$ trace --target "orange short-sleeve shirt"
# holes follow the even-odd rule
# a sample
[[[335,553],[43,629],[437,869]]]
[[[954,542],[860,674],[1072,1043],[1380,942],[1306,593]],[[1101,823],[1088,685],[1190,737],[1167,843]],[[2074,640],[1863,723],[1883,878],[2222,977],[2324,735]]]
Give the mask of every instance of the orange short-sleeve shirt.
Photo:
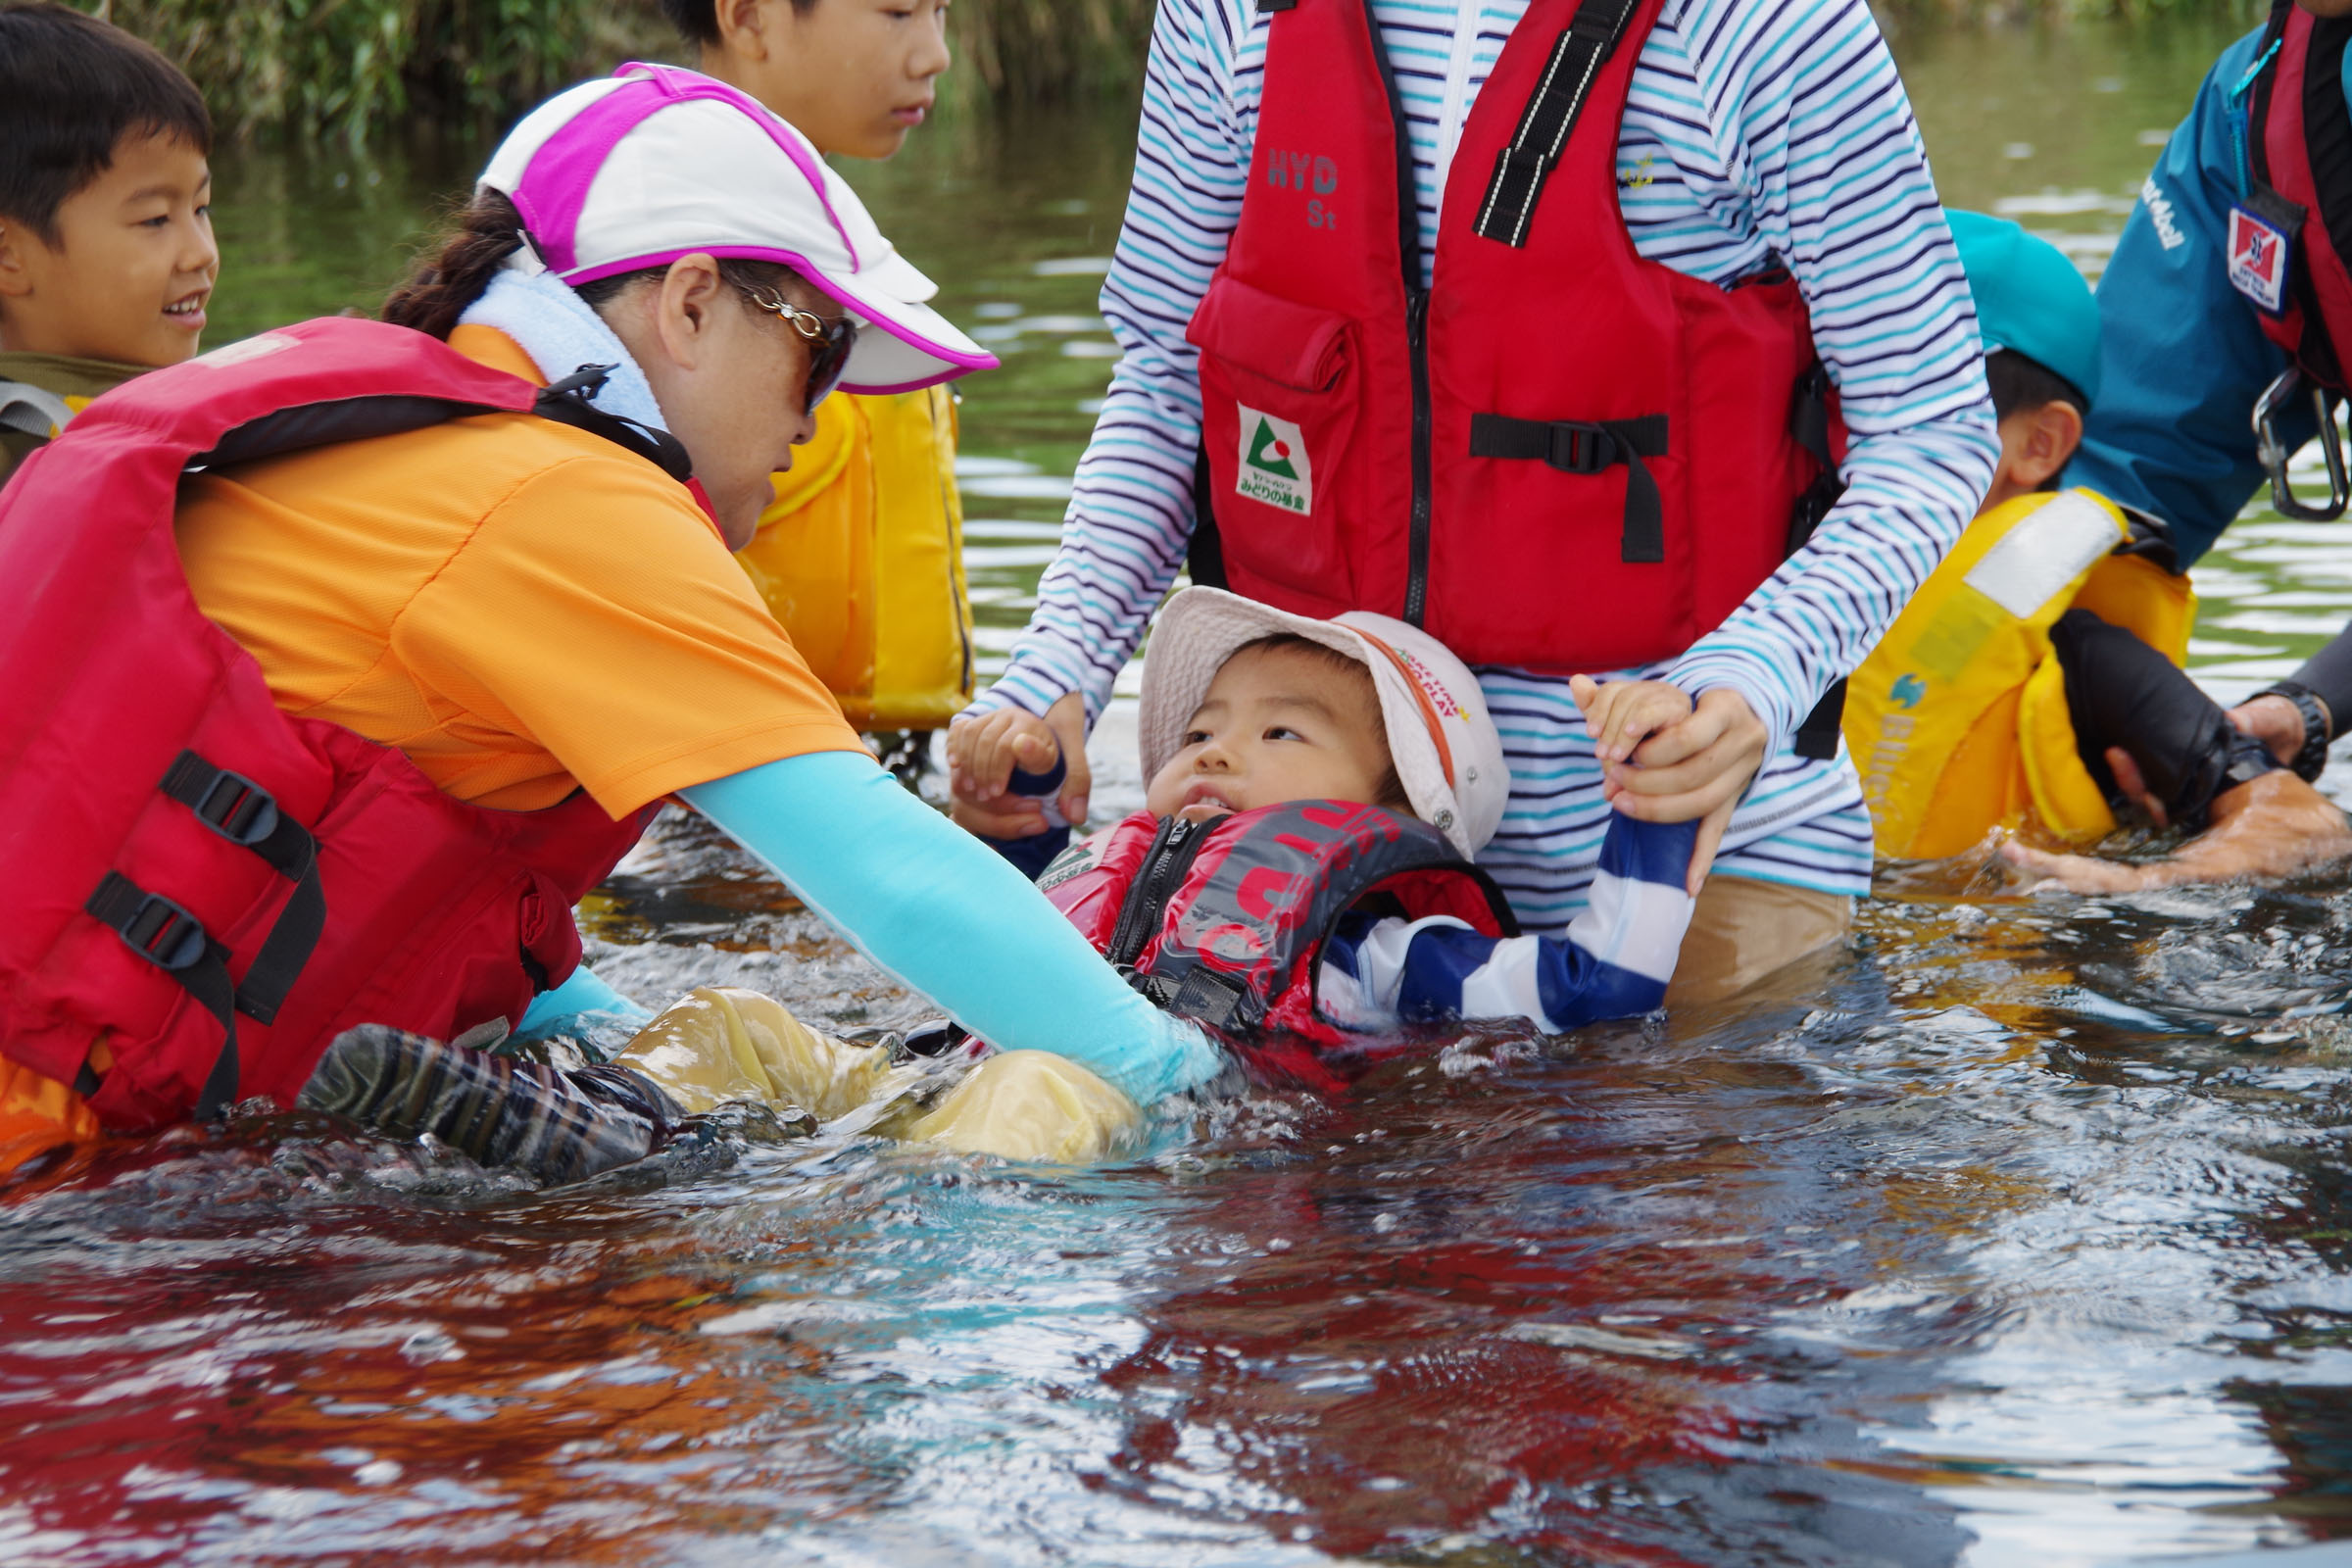
[[[799,754],[863,749],[833,698],[808,668],[706,515],[666,474],[598,436],[526,416],[493,415],[291,455],[192,480],[176,515],[177,544],[197,606],[257,659],[280,707],[401,749],[447,794],[497,809],[540,809],[583,787],[615,817],[677,790]],[[450,343],[476,360],[538,381],[532,363],[511,339],[484,327],[459,327]]]

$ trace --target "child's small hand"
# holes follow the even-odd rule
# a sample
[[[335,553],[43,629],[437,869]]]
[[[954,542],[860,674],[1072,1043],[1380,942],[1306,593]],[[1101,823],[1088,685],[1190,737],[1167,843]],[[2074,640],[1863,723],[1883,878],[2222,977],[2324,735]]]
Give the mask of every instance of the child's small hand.
[[[1021,710],[1006,709],[978,717],[958,717],[950,726],[947,749],[953,801],[952,818],[974,834],[1001,839],[1029,837],[1046,831],[1047,822],[1037,798],[1007,793],[1014,770],[1044,775],[1068,756],[1054,725]],[[1074,823],[1083,822],[1085,778],[1082,752],[1060,796],[1063,814]],[[1069,810],[1075,793],[1077,812]]]
[[[1599,760],[1604,763],[1628,760],[1651,734],[1690,715],[1693,706],[1690,697],[1673,684],[1655,680],[1597,682],[1586,675],[1571,676],[1571,693],[1584,714]]]

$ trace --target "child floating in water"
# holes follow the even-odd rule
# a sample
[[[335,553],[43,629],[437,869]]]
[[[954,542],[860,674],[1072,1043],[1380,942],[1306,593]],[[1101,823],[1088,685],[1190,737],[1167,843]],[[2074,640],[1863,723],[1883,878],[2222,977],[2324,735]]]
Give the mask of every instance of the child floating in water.
[[[1684,886],[1696,827],[1612,818],[1590,906],[1560,937],[1519,936],[1500,896],[1468,860],[1494,832],[1511,787],[1499,738],[1471,672],[1433,637],[1402,622],[1361,612],[1324,622],[1198,586],[1176,594],[1159,616],[1146,662],[1139,734],[1149,788],[1145,810],[1052,858],[1041,884],[1115,963],[1130,964],[1161,1004],[1227,1032],[1274,1027],[1332,1047],[1347,1033],[1451,1019],[1524,1020],[1548,1033],[1660,1006],[1692,907]],[[1006,748],[1030,793],[1049,797],[1059,787],[1057,743],[1043,719],[1006,709],[958,734],[973,772],[985,773]],[[1664,683],[1578,683],[1577,696],[1605,742],[1629,753],[1645,733],[1690,712],[1689,698]],[[1035,839],[991,842],[1031,867],[1068,838],[1060,827]]]
[[[1406,1021],[1522,1020],[1549,1033],[1660,1005],[1692,906],[1685,883],[1697,826],[1612,819],[1590,906],[1559,939],[1518,935],[1501,896],[1468,858],[1494,833],[1510,787],[1499,739],[1468,669],[1425,632],[1368,612],[1322,622],[1198,587],[1175,596],[1161,616],[1147,664],[1141,727],[1150,787],[1144,811],[1062,854],[1043,879],[1050,896],[1157,1002],[1251,1048],[1271,1037],[1297,1050],[1256,1058],[1288,1074],[1329,1084],[1350,1042]],[[651,1021],[610,1066],[564,1071],[369,1028],[336,1042],[303,1101],[399,1135],[427,1131],[482,1160],[569,1181],[642,1157],[671,1141],[687,1118],[734,1103],[859,1127],[964,1152],[1069,1162],[1101,1157],[1141,1126],[1141,1108],[1083,1066],[1038,1051],[989,1054],[934,1104],[910,1094],[932,1067],[810,1030],[774,1000],[750,991],[702,989]],[[1690,711],[1686,696],[1661,682],[1577,688],[1605,746],[1627,755],[1645,733]],[[1044,771],[1058,760],[1043,722],[1009,711],[991,716],[975,738]],[[395,1071],[376,1058],[406,1053],[420,1060]],[[384,1103],[380,1084],[405,1085],[399,1103]]]

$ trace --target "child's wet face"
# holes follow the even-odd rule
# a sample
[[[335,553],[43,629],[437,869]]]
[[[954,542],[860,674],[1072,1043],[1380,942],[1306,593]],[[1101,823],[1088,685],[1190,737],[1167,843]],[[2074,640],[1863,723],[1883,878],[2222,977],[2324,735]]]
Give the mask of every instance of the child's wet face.
[[[758,0],[755,30],[737,30],[720,46],[732,56],[721,73],[797,126],[821,152],[874,160],[891,157],[932,109],[936,79],[951,64],[946,39],[947,0],[816,0],[804,11],[787,0]]]
[[[1202,704],[1191,718],[1182,748],[1150,783],[1146,805],[1155,814],[1199,818],[1295,801],[1323,799],[1375,804],[1391,765],[1384,725],[1370,675],[1359,664],[1342,664],[1300,648],[1244,649],[1221,666]]]
[[[220,260],[210,217],[211,179],[205,155],[179,137],[147,133],[124,136],[104,173],[61,204],[55,219],[58,242],[54,248],[26,226],[0,220],[0,345],[7,349],[159,367],[185,361],[198,351]]]

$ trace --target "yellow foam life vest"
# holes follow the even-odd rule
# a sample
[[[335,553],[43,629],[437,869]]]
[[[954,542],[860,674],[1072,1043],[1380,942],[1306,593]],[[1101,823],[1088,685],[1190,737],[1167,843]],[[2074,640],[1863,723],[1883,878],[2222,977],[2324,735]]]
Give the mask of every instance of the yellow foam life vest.
[[[2067,842],[2090,842],[2115,828],[2113,814],[2078,753],[2050,627],[2070,608],[2085,608],[2183,664],[2196,603],[2187,579],[2141,556],[2115,553],[2132,537],[2121,509],[2090,490],[2025,495],[1980,514],[1849,682],[1843,731],[1863,780],[1880,855],[1932,859],[1964,852],[1993,828],[2034,818]]]
[[[971,620],[962,564],[961,512],[954,475],[956,423],[953,397],[943,387],[891,395],[836,394],[818,407],[815,438],[796,451],[794,467],[774,477],[775,496],[751,543],[737,557],[813,671],[839,699],[849,721],[864,729],[927,729],[942,726],[972,697]]]

